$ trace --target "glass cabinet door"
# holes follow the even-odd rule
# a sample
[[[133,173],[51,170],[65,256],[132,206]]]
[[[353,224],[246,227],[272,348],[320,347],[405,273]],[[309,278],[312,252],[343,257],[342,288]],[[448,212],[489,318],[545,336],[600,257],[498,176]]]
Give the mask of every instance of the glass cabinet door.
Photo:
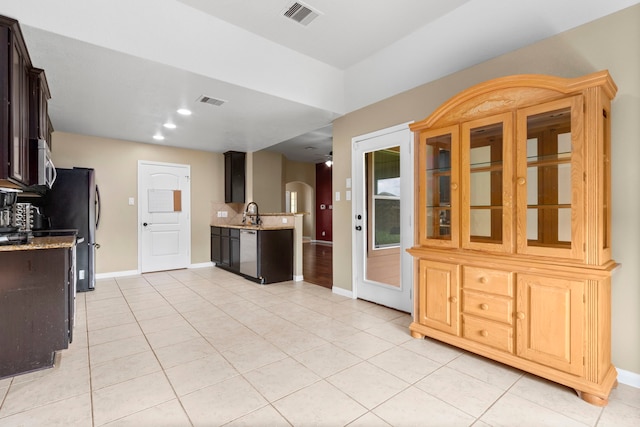
[[[459,243],[458,236],[458,201],[459,175],[458,168],[459,162],[458,145],[459,132],[457,126],[429,131],[420,132],[420,164],[424,166],[419,171],[420,224],[419,236],[420,244],[450,247],[457,247]]]
[[[510,112],[469,122],[462,123],[461,168],[462,187],[461,202],[461,229],[462,247],[469,249],[478,249],[502,252],[513,252],[514,242],[512,229],[513,203],[512,178],[513,174],[513,114]]]
[[[582,210],[584,206],[583,147],[583,101],[581,96],[566,99],[523,109],[518,111],[518,140],[517,153],[518,159],[516,185],[518,201],[518,238],[517,249],[519,253],[538,255],[556,256],[579,259],[583,257],[584,229],[583,225],[584,217]]]

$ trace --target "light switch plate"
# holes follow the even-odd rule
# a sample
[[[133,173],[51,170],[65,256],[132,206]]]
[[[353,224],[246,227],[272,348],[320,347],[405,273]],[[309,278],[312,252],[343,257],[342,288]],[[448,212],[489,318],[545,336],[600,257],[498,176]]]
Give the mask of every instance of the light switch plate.
[[[133,205],[135,204],[135,200],[134,197],[129,197],[128,200],[128,205],[134,206]]]

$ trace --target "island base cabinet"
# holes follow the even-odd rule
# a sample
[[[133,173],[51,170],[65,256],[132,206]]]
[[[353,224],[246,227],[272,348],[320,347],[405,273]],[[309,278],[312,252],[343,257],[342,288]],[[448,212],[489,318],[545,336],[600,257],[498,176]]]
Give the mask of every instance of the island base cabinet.
[[[0,285],[0,378],[53,366],[55,351],[68,348],[73,316],[73,292],[70,288],[71,278],[71,251],[66,248],[53,249],[10,251],[0,252],[0,270],[3,276]]]
[[[246,278],[261,284],[266,284],[293,280],[293,229],[256,229],[256,247],[242,247],[240,235],[242,229],[235,227],[211,226],[211,261],[215,263],[217,267],[240,275]],[[255,274],[245,274],[241,272],[242,250],[255,264]]]

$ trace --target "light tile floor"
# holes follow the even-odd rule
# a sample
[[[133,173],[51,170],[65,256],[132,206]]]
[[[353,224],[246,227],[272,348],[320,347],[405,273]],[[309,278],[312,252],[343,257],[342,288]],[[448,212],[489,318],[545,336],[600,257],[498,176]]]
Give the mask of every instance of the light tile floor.
[[[299,281],[261,286],[215,268],[146,274],[142,276],[100,280],[93,292],[78,294],[75,336],[70,348],[59,353],[59,362],[54,368],[0,380],[0,426],[315,426],[636,426],[640,425],[640,390],[622,384],[613,391],[607,408],[594,407],[580,400],[572,390],[428,339],[413,340],[408,333],[409,315],[372,304],[339,296],[327,289]]]

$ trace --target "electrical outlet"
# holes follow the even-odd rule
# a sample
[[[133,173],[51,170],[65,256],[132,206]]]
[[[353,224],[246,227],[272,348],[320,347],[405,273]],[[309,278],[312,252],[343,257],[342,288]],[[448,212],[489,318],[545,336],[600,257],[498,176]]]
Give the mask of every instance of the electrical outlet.
[[[217,211],[217,216],[218,218],[222,217],[222,211]]]
[[[78,273],[78,280],[83,280],[85,277],[85,270],[79,270]]]
[[[132,206],[135,204],[134,197],[129,197],[128,200],[128,204]]]
[[[222,211],[222,217],[226,217],[225,218],[228,216],[228,212],[226,211]]]
[[[286,224],[288,222],[288,218],[284,217],[282,219],[282,223]]]
[[[322,236],[325,236],[326,235],[325,231],[322,231]]]

